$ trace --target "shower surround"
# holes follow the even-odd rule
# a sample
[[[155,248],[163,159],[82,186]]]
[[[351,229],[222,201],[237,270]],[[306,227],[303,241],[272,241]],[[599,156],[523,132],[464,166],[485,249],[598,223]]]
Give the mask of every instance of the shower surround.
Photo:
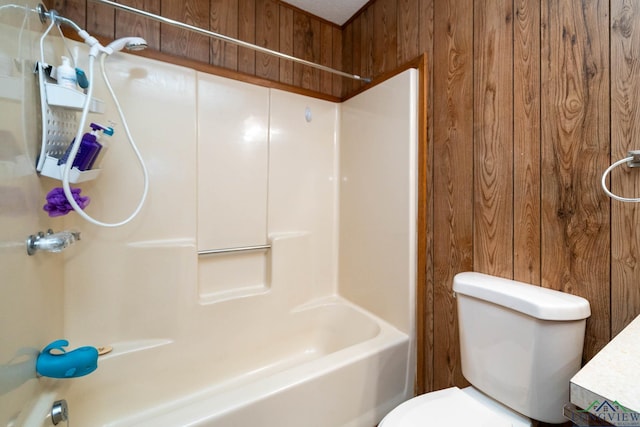
[[[27,425],[51,425],[45,415],[54,399],[66,398],[73,425],[112,426],[218,426],[241,425],[284,426],[373,426],[394,406],[413,395],[415,352],[417,70],[407,70],[340,104],[231,80],[140,57],[118,53],[107,60],[108,72],[150,173],[150,193],[144,209],[132,223],[117,229],[99,229],[74,215],[51,220],[51,227],[81,230],[82,240],[57,258],[64,266],[60,329],[73,346],[112,346],[114,351],[100,358],[95,373],[79,379],[41,382],[40,398],[20,412],[16,420]],[[142,175],[116,124],[116,136],[110,140],[98,180],[79,185],[92,200],[86,211],[106,222],[122,219],[136,203],[142,188]],[[200,251],[270,245],[258,250],[199,255]],[[89,121],[118,120],[108,101],[106,115],[90,116]],[[42,177],[44,193],[60,183]],[[108,100],[105,89],[97,86],[95,96]]]

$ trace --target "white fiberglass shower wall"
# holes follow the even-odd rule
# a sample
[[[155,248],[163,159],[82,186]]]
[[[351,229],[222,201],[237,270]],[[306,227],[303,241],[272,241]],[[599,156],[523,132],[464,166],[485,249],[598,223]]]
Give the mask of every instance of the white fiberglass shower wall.
[[[61,268],[65,286],[56,288],[61,302],[51,309],[64,325],[26,343],[9,334],[6,348],[11,355],[26,345],[36,351],[55,338],[67,338],[73,347],[110,345],[114,351],[100,358],[98,370],[83,378],[53,381],[56,398],[67,398],[73,424],[122,426],[327,425],[371,426],[378,422],[386,412],[413,394],[415,354],[414,323],[416,187],[416,70],[408,70],[341,104],[243,83],[144,58],[119,53],[107,59],[108,72],[149,170],[151,182],[149,198],[138,219],[118,229],[101,229],[86,223],[73,214],[49,220],[39,213],[44,227],[78,229],[83,239],[62,254],[39,253],[29,261]],[[141,175],[116,123],[116,135],[109,142],[99,179],[79,185],[92,200],[87,211],[106,222],[125,216],[137,202],[142,184]],[[0,422],[37,420],[46,404],[17,407],[21,388],[5,391]],[[47,191],[61,183],[31,173],[30,180],[39,179],[42,189],[27,205],[37,208]],[[203,251],[253,246],[271,246],[257,250],[199,255]],[[89,117],[91,121],[118,120],[108,102],[106,115]],[[105,89],[97,86],[95,95],[108,100]],[[14,314],[27,307],[26,302],[13,305]],[[21,291],[25,299],[39,290]],[[45,382],[32,376],[25,384]]]

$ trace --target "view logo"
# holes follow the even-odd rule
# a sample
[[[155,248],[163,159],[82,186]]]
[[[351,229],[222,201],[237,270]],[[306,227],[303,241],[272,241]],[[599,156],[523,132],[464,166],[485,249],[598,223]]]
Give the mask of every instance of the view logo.
[[[600,401],[595,399],[585,410],[580,410],[577,412],[589,413],[590,418],[593,420],[599,419],[618,426],[633,427],[640,427],[640,413],[629,410],[616,401],[611,402],[607,400]]]

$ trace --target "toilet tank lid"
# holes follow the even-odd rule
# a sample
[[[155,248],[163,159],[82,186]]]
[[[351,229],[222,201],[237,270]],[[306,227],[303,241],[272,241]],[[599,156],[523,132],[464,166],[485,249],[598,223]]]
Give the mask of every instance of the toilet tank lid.
[[[574,295],[520,282],[475,272],[464,272],[456,275],[453,282],[453,289],[455,293],[473,297],[500,305],[542,320],[578,320],[587,318],[591,315],[589,302],[584,298]]]

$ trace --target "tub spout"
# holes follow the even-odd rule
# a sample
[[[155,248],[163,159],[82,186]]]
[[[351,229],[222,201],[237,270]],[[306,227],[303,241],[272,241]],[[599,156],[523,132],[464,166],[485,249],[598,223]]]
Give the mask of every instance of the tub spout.
[[[64,231],[56,233],[55,234],[50,228],[45,235],[42,231],[35,235],[30,235],[27,239],[26,243],[28,255],[34,255],[37,251],[56,252],[60,252],[64,249],[78,240],[80,240],[80,232]]]

